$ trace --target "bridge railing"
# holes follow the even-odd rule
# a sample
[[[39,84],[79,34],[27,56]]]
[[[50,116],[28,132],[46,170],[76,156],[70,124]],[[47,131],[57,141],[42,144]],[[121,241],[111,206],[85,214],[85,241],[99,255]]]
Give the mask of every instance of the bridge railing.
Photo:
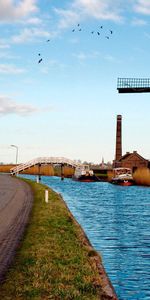
[[[15,167],[10,169],[11,174],[16,174],[29,168],[36,165],[49,164],[54,164],[52,165],[59,164],[63,164],[68,165],[74,167],[81,165],[77,162],[70,159],[69,159],[62,157],[40,157],[38,158],[37,158],[27,162],[28,163],[23,163]]]

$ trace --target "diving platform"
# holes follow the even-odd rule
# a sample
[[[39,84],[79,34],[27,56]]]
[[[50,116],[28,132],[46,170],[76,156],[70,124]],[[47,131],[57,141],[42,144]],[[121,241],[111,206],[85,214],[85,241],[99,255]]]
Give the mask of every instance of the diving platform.
[[[117,89],[119,93],[141,93],[150,92],[150,78],[118,78],[117,83]]]

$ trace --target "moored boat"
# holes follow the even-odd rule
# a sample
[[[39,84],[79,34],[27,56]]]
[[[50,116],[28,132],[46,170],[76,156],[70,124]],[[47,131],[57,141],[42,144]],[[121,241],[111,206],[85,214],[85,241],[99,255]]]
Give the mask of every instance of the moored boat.
[[[75,172],[72,178],[74,180],[84,182],[92,182],[99,181],[99,178],[94,174],[93,170],[90,169],[88,165],[79,165],[81,166],[76,167]]]
[[[132,174],[132,170],[129,168],[125,168],[122,167],[118,168],[114,168],[113,171],[113,176],[110,183],[119,185],[124,186],[129,186],[134,185],[134,182]]]

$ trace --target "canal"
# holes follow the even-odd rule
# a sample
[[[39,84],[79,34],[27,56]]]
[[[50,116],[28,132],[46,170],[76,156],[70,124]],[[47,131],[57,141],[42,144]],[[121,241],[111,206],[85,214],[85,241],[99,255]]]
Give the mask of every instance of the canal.
[[[149,287],[150,277],[150,230],[149,232],[150,216],[149,212],[150,204],[150,188],[134,186],[130,187],[125,187],[112,185],[106,182],[85,183],[73,181],[69,178],[62,181],[57,177],[46,177],[42,176],[42,182],[58,192],[61,193],[69,208],[86,233],[94,248],[101,254],[106,271],[116,291],[119,300],[146,300],[150,299],[150,291]]]

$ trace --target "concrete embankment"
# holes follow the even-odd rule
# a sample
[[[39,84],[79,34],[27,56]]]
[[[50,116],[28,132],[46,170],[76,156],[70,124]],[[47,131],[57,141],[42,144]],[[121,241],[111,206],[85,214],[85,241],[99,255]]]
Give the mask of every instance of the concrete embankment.
[[[100,255],[94,250],[83,230],[74,218],[60,195],[40,184],[29,182],[32,188],[34,195],[34,202],[30,220],[23,239],[17,253],[10,271],[6,273],[6,281],[0,285],[0,294],[3,299],[34,299],[38,300],[42,299],[65,300],[73,299],[102,300],[108,299],[117,300],[115,292],[104,269]],[[14,238],[13,232],[16,223],[21,224],[20,216],[27,203],[27,199],[31,198],[29,202],[31,208],[32,198],[32,194],[29,186],[21,181],[17,179],[8,177],[6,183],[6,178],[2,177],[3,178],[1,186],[5,195],[1,194],[1,212],[5,210],[5,216],[9,215],[13,206],[17,208],[16,218],[10,217],[14,220],[7,222],[14,224],[10,230],[10,226],[5,223],[5,219],[3,216],[3,234],[5,237],[5,242],[1,245],[9,244],[8,253]],[[10,201],[6,201],[7,186],[9,184],[12,192]],[[45,193],[45,187],[49,192],[48,203],[45,203],[44,197]],[[13,240],[9,234],[7,241],[5,232],[9,233],[9,229],[13,236]],[[0,251],[4,258],[4,246]],[[28,191],[28,196],[24,198],[24,194]],[[13,188],[16,183],[19,188]],[[18,235],[19,230],[14,232]],[[19,219],[19,222],[12,222]],[[19,196],[16,195],[18,189]],[[3,265],[2,259],[0,264]]]

